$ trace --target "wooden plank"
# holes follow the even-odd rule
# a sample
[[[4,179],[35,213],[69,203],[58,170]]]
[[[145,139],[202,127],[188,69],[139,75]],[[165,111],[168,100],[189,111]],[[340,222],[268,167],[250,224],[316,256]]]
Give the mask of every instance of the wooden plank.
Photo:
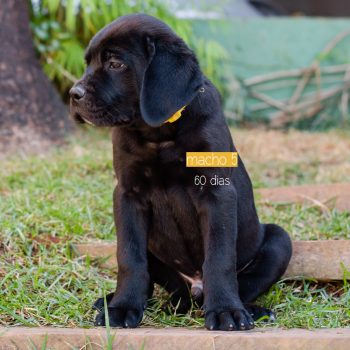
[[[263,201],[268,202],[284,203],[287,202],[297,203],[314,204],[320,206],[325,206],[329,208],[335,208],[341,211],[350,211],[350,183],[337,183],[333,184],[306,185],[259,189],[256,191]]]
[[[288,268],[285,274],[285,277],[293,278],[298,277],[312,278],[318,280],[342,280],[344,277],[344,267],[348,271],[350,271],[350,241],[346,240],[321,240],[317,241],[293,241],[293,254]],[[350,279],[350,274],[347,274],[347,279]]]
[[[242,350],[324,350],[328,349],[337,350],[348,350],[350,346],[350,328],[305,330],[299,329],[284,330],[275,328],[255,329],[243,332],[231,332],[209,331],[201,329],[168,328],[159,329],[145,328],[111,330],[111,334],[116,336],[112,339],[113,349],[176,350]],[[73,348],[78,349],[105,349],[107,343],[106,330],[102,328],[96,329],[76,329],[42,327],[36,328],[14,327],[10,328],[0,327],[0,349],[27,349],[32,348],[41,349],[46,342],[46,349],[69,350]]]
[[[88,256],[94,259],[101,259],[101,266],[109,268],[114,268],[117,266],[116,251],[117,247],[115,242],[104,242],[98,241],[100,242],[95,242],[83,244],[77,244],[73,245],[74,251],[79,255],[83,255]]]
[[[329,280],[342,280],[344,277],[344,271],[343,266],[350,272],[350,240],[323,240],[319,241],[293,241],[293,255],[289,266],[284,277],[293,278],[302,277],[315,279],[324,281]],[[116,252],[116,244],[112,242],[94,242],[96,243],[80,244],[74,245],[74,249],[78,255],[87,255],[93,258],[100,258],[104,259],[104,266],[117,269]],[[350,274],[347,274],[347,279],[350,279]]]

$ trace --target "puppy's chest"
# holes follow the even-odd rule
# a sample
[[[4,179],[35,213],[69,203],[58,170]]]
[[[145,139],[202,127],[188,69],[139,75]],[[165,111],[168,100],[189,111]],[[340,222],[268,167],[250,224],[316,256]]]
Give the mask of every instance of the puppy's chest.
[[[148,234],[149,240],[149,248],[152,253],[165,263],[188,276],[193,276],[200,269],[203,262],[203,246],[199,223],[199,218],[193,196],[193,175],[190,168],[186,168],[185,159],[186,151],[174,142],[146,143],[139,156],[134,154],[134,158],[128,162],[128,166],[123,168],[123,183],[129,191],[131,190],[139,200],[150,205],[151,212],[150,229]]]
[[[146,154],[148,155],[148,158],[151,163],[157,163],[158,166],[167,166],[172,163],[180,164],[184,164],[185,151],[182,146],[176,143],[176,141],[170,140],[171,141],[153,142],[150,141],[145,143]]]
[[[137,175],[129,177],[136,183],[137,183],[141,190],[148,191],[156,189],[161,189],[165,190],[177,185],[186,186],[186,180],[189,176],[185,161],[186,151],[180,146],[173,141],[166,141],[162,142],[149,142],[145,143],[142,149],[138,149],[137,155],[135,155],[126,172],[130,175]]]

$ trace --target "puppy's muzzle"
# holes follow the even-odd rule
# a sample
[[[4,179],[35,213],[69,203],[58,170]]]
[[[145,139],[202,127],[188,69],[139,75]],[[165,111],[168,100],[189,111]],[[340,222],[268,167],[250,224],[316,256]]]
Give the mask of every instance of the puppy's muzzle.
[[[76,83],[70,90],[69,93],[71,100],[74,104],[79,106],[83,102],[85,102],[86,90],[80,83]],[[90,121],[88,120],[79,114],[75,116],[75,119],[79,122],[84,122],[91,125],[95,125]]]

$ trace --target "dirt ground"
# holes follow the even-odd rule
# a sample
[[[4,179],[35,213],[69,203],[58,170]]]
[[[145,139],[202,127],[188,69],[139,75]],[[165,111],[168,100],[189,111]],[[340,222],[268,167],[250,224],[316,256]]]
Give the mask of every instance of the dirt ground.
[[[315,133],[303,132],[292,130],[288,132],[275,131],[271,130],[269,131],[257,129],[251,130],[233,129],[232,133],[235,144],[247,168],[258,172],[260,168],[266,177],[266,181],[270,180],[269,188],[273,186],[277,178],[281,176],[283,171],[286,181],[285,185],[308,183],[345,182],[350,181],[350,133],[347,132],[335,131],[324,133]]]

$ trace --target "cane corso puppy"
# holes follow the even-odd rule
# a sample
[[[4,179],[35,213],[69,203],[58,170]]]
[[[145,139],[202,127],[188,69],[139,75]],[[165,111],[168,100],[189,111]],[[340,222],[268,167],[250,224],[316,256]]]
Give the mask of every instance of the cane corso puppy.
[[[97,126],[112,127],[114,166],[118,183],[114,192],[114,216],[117,229],[117,253],[118,265],[117,290],[107,297],[110,326],[123,327],[135,327],[141,322],[148,299],[152,296],[154,284],[158,284],[171,294],[171,300],[178,313],[186,313],[194,299],[203,306],[205,313],[205,326],[210,330],[248,330],[254,326],[254,320],[263,315],[272,315],[270,310],[250,304],[261,294],[269,289],[284,273],[291,257],[291,242],[287,233],[276,224],[261,224],[257,216],[250,179],[240,158],[237,167],[186,167],[186,152],[235,152],[236,150],[223,114],[219,92],[202,73],[195,55],[182,40],[166,24],[155,18],[141,13],[119,18],[98,32],[91,41],[86,52],[86,70],[83,76],[70,90],[72,115],[78,120]],[[96,325],[105,325],[104,302],[100,298],[94,306],[99,310],[96,320]]]

